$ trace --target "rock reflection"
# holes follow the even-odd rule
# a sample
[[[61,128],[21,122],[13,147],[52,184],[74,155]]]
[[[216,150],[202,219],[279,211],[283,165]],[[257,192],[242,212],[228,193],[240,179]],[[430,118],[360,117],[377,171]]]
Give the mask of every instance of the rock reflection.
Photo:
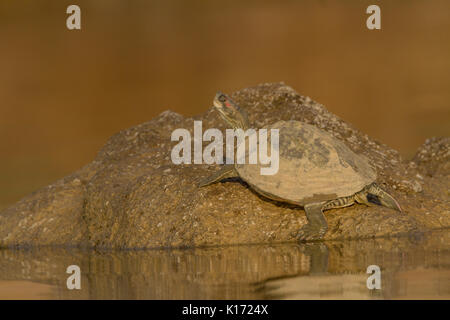
[[[56,299],[260,299],[359,298],[450,298],[450,276],[449,231],[442,231],[418,237],[304,244],[259,245],[167,250],[95,251],[90,250],[43,248],[28,250],[0,250],[0,292],[7,290],[8,280],[23,281],[52,285],[53,289],[48,297]],[[379,265],[382,271],[382,289],[373,291],[366,289],[366,267],[372,264]],[[66,287],[66,267],[73,264],[79,265],[82,273],[82,289],[69,291]],[[23,290],[23,298],[29,298],[28,290]]]

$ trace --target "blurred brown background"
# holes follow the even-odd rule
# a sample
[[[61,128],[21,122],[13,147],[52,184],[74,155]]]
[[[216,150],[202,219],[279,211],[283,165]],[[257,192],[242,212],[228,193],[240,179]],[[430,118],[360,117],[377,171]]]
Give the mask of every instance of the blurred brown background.
[[[208,109],[217,90],[229,92],[264,82],[284,81],[302,94],[310,96],[344,119],[371,136],[397,149],[406,157],[412,156],[417,147],[428,137],[450,135],[450,0],[377,1],[373,0],[335,1],[196,1],[192,0],[160,1],[95,0],[90,1],[2,0],[0,4],[0,208],[7,206],[32,191],[70,173],[93,159],[97,151],[111,135],[122,129],[144,122],[167,109],[191,116]],[[80,5],[82,12],[82,31],[69,31],[66,27],[66,7],[71,4]],[[366,28],[366,9],[371,3],[381,6],[382,31],[371,31]]]

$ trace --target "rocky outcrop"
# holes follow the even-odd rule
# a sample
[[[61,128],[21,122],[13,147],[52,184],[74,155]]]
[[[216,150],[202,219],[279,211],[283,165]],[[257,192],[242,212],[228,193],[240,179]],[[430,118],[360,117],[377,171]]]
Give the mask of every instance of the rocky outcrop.
[[[228,181],[198,189],[195,182],[219,169],[219,165],[173,164],[170,157],[172,147],[177,143],[170,140],[172,131],[177,128],[186,128],[193,134],[194,120],[202,120],[204,129],[213,127],[225,130],[225,125],[213,109],[192,119],[167,111],[150,121],[120,132],[109,139],[94,161],[71,175],[26,197],[0,213],[0,242],[2,246],[51,245],[108,247],[125,248],[174,247],[293,241],[295,232],[307,222],[302,209],[262,198],[240,181]],[[370,138],[328,111],[323,106],[307,97],[301,96],[291,88],[281,83],[261,85],[236,92],[232,96],[241,107],[247,110],[251,123],[257,128],[282,120],[300,120],[327,131],[342,141],[355,152],[367,156],[378,173],[378,182],[398,200],[405,212],[400,213],[381,207],[367,207],[360,205],[325,212],[330,226],[324,239],[361,238],[387,236],[450,227],[449,138],[428,139],[411,162],[403,160],[398,152]]]

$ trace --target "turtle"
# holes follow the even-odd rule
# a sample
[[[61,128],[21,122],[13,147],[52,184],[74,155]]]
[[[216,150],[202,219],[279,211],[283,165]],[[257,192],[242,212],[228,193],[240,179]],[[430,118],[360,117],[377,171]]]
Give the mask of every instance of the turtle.
[[[323,238],[328,228],[323,211],[331,209],[347,207],[356,203],[371,206],[377,205],[403,212],[396,200],[376,183],[377,173],[371,166],[367,158],[354,152],[344,143],[327,132],[305,122],[294,120],[285,121],[281,120],[267,127],[268,132],[272,129],[279,129],[279,167],[278,172],[272,175],[262,175],[260,171],[262,164],[224,164],[221,169],[212,175],[199,181],[198,186],[203,187],[219,182],[226,178],[236,177],[245,181],[248,186],[261,195],[272,200],[289,203],[303,208],[306,214],[307,222],[296,234],[297,239],[301,241],[319,240]],[[218,92],[213,101],[213,106],[228,125],[235,129],[249,130],[250,126],[246,111],[238,106],[228,95]]]

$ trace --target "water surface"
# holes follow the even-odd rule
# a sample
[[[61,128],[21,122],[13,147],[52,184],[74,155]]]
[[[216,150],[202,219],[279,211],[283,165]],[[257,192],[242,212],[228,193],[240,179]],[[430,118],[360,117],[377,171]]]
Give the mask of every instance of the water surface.
[[[22,250],[0,249],[0,299],[432,299],[450,299],[450,234],[448,230],[393,239],[375,239],[355,241],[340,241],[306,244],[249,245],[207,248],[163,250],[96,251],[92,250],[43,248]],[[74,264],[81,268],[81,290],[68,290],[66,284],[67,277],[66,268]],[[371,290],[367,288],[366,281],[369,276],[366,272],[368,265],[378,265],[381,270],[381,290]]]

